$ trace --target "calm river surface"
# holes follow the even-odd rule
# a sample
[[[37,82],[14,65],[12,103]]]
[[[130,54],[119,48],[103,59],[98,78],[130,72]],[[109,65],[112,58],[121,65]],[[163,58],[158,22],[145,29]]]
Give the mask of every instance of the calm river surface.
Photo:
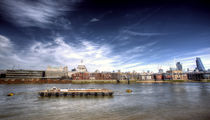
[[[129,84],[131,85],[123,84],[37,84],[5,85],[0,85],[0,120],[6,120],[100,120],[147,120],[210,120],[210,83],[179,83],[175,84],[167,83],[148,83],[144,84]],[[53,87],[54,86],[60,88],[103,88],[112,89],[115,93],[113,97],[62,97],[40,98],[37,93],[40,90]],[[10,92],[14,92],[16,95],[10,97],[6,96]],[[132,89],[134,93],[126,93],[125,90],[128,89]]]

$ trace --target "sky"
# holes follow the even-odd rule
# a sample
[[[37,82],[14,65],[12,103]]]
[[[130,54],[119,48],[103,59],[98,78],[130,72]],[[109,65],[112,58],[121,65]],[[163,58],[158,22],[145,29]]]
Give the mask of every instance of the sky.
[[[188,67],[192,70],[196,67],[195,58],[200,57],[206,69],[210,69],[210,3],[206,0],[115,0],[27,0],[0,0],[0,69],[37,69],[44,70],[49,66],[68,66],[69,70],[74,68],[83,61],[89,71],[94,71],[97,69],[101,71],[132,71],[134,70],[138,72],[148,71],[157,72],[160,68],[166,71],[171,67],[175,67],[176,62],[181,62],[185,71]]]

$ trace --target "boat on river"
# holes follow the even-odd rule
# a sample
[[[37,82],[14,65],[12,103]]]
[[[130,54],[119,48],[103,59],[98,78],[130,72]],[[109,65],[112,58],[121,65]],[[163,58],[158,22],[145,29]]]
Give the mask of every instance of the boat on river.
[[[55,97],[64,96],[111,96],[115,93],[111,90],[107,89],[62,89],[54,87],[51,89],[50,89],[39,91],[38,95],[39,94],[42,97],[46,97],[57,96]]]

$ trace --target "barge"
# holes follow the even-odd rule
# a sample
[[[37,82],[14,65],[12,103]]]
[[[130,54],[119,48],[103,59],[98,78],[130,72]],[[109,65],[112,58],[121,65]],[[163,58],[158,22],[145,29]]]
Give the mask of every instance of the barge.
[[[53,87],[52,89],[43,90],[38,93],[41,97],[46,97],[57,96],[55,97],[64,96],[112,96],[114,92],[112,90],[106,89],[62,89]]]

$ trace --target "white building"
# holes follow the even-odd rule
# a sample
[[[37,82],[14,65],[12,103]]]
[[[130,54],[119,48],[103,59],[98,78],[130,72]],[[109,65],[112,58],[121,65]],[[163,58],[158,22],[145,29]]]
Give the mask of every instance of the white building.
[[[54,67],[48,66],[46,71],[45,72],[45,76],[48,78],[57,78],[68,77],[68,67],[67,66],[63,67]]]
[[[83,61],[81,61],[81,64],[77,66],[77,72],[88,72],[86,67],[83,63]]]

